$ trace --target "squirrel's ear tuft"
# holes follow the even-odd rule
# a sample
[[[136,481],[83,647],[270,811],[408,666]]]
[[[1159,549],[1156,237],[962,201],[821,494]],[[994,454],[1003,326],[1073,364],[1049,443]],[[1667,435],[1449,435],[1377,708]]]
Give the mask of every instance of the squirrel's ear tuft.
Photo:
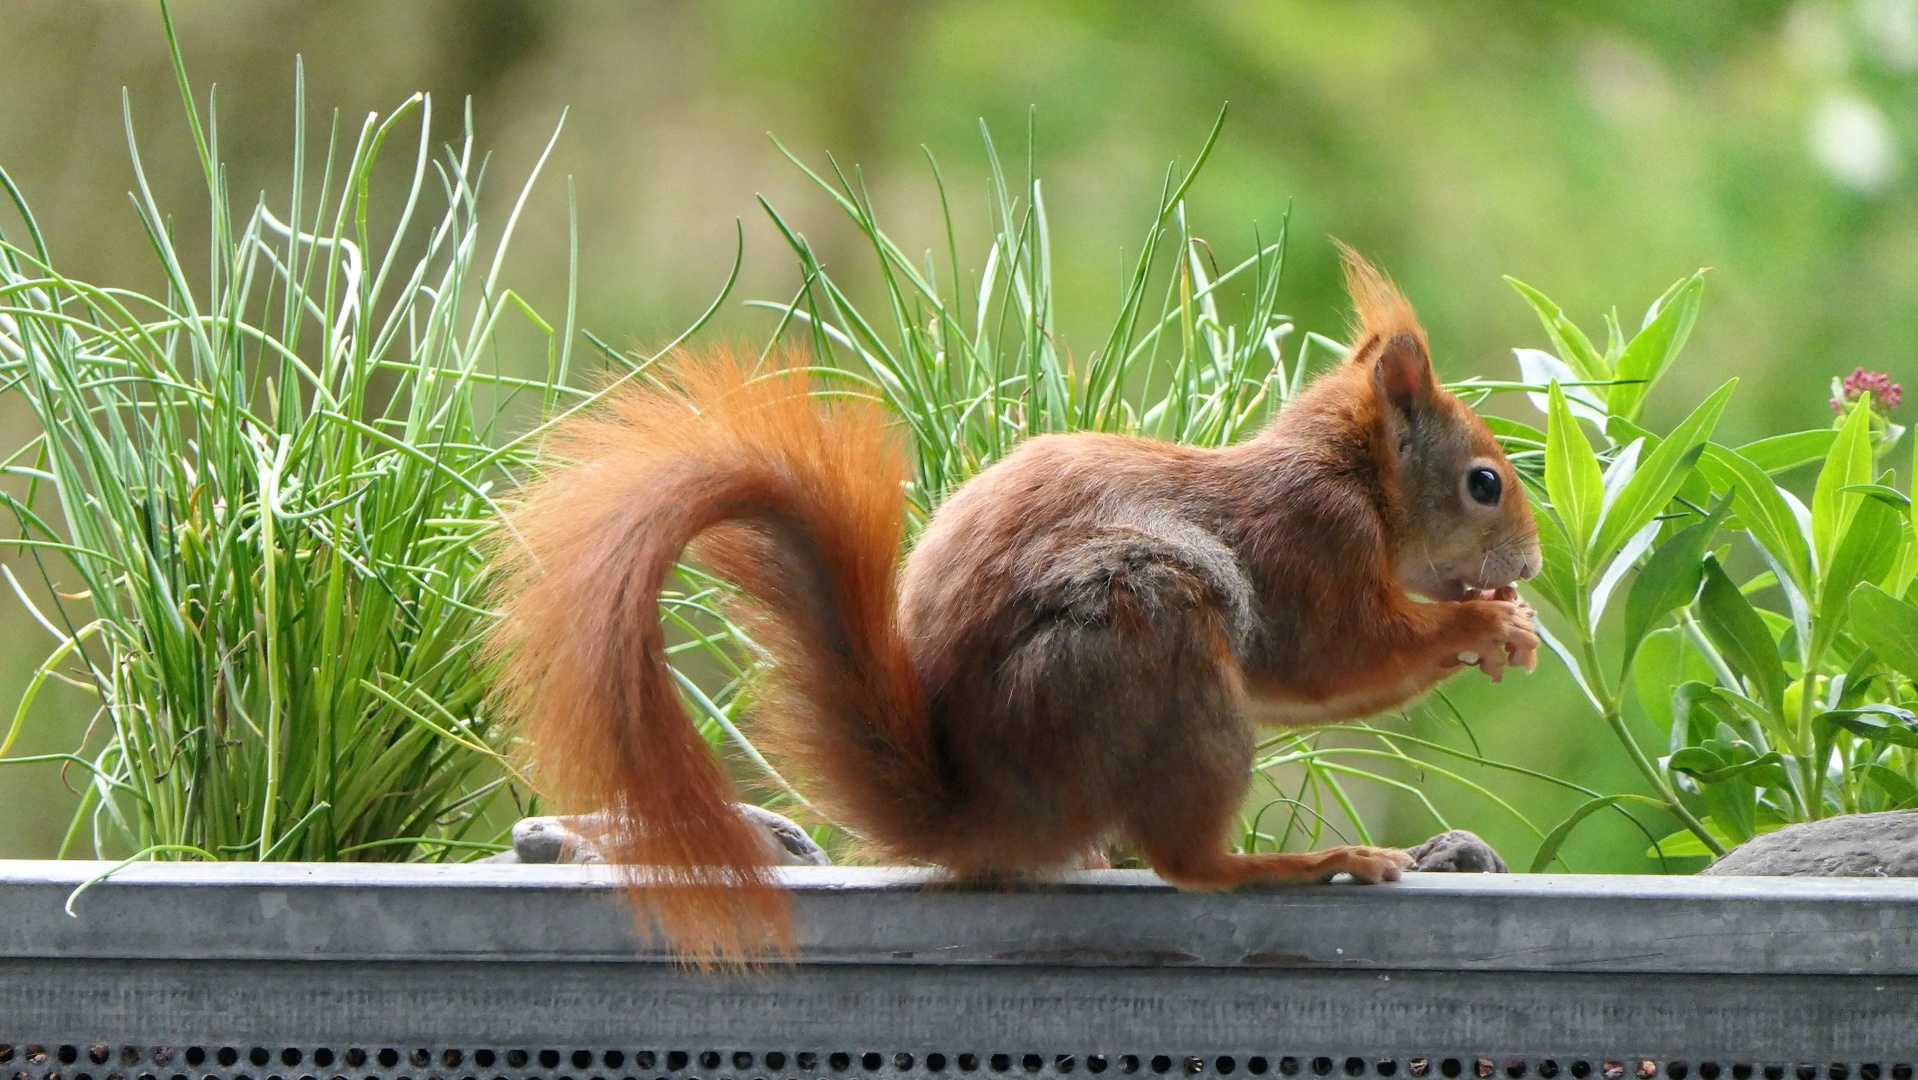
[[[1404,333],[1389,337],[1378,347],[1376,365],[1374,369],[1374,382],[1381,396],[1392,405],[1409,414],[1417,412],[1419,406],[1432,392],[1434,380],[1430,361],[1423,341]]]
[[[1401,336],[1409,336],[1416,342],[1421,353],[1426,353],[1425,335],[1410,304],[1385,274],[1374,267],[1349,246],[1335,240],[1342,260],[1346,284],[1354,304],[1357,325],[1352,328],[1353,350],[1350,358],[1355,361],[1370,359],[1368,345]]]

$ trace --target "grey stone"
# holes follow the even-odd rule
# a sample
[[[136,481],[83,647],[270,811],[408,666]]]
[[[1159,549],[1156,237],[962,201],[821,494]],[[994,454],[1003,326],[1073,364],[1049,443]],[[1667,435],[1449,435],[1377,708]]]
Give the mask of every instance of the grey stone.
[[[514,825],[512,832],[513,850],[484,861],[495,862],[588,864],[605,862],[597,840],[608,831],[609,820],[604,810],[586,815],[525,818]],[[807,866],[830,866],[830,858],[798,824],[783,816],[753,805],[736,803],[735,810],[765,833],[774,865]]]
[[[594,815],[583,817],[538,817],[522,819],[512,829],[513,850],[520,862],[549,864],[558,863],[584,863],[600,861],[596,845],[584,839],[581,828],[594,828],[598,823],[587,824]]]
[[[1918,877],[1918,809],[1843,816],[1789,826],[1757,837],[1731,851],[1700,873],[1730,876]]]
[[[739,803],[734,806],[740,814],[761,827],[774,842],[779,851],[781,865],[831,866],[831,861],[826,852],[796,823],[781,815],[751,804]]]
[[[1421,872],[1492,873],[1504,874],[1509,872],[1507,865],[1493,848],[1470,831],[1452,830],[1435,836],[1407,852],[1415,859],[1414,869]]]

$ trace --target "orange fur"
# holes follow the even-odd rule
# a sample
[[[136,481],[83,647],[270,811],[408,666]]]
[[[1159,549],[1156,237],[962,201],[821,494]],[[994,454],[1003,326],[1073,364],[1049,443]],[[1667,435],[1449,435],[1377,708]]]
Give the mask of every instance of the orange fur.
[[[563,424],[551,448],[564,463],[529,488],[500,544],[503,621],[491,649],[503,662],[502,701],[525,718],[544,782],[566,803],[621,808],[614,852],[634,873],[635,891],[682,954],[739,959],[793,940],[762,842],[730,808],[727,785],[681,708],[665,666],[656,594],[686,548],[749,598],[742,616],[770,655],[756,723],[780,764],[883,855],[943,866],[963,877],[1001,878],[1082,865],[1113,839],[1132,841],[1164,877],[1184,887],[1398,876],[1404,853],[1358,846],[1307,854],[1233,855],[1227,837],[1249,781],[1257,724],[1315,724],[1366,715],[1412,699],[1467,663],[1498,679],[1507,663],[1531,667],[1538,642],[1511,583],[1538,571],[1539,552],[1522,485],[1482,421],[1437,383],[1413,310],[1386,278],[1347,250],[1346,269],[1360,320],[1349,361],[1315,381],[1258,437],[1219,451],[1095,434],[1035,438],[952,495],[901,567],[906,458],[876,407],[811,403],[802,374],[752,376],[726,356],[681,360],[672,389],[623,389],[598,413]],[[1468,494],[1467,476],[1497,475],[1506,494],[1489,505]]]
[[[609,849],[624,866],[648,868],[634,887],[667,937],[692,958],[737,957],[791,942],[783,895],[773,885],[764,838],[730,810],[733,794],[686,714],[667,671],[657,597],[684,548],[702,535],[701,555],[781,618],[753,620],[780,682],[798,692],[768,695],[772,713],[793,706],[788,725],[805,741],[845,736],[831,724],[856,724],[857,738],[804,753],[845,798],[850,813],[909,804],[938,777],[910,662],[894,630],[894,569],[905,524],[900,490],[908,463],[877,409],[862,405],[815,411],[802,374],[775,372],[759,378],[724,356],[680,366],[672,391],[628,385],[593,413],[560,425],[547,450],[565,464],[526,489],[497,550],[504,592],[503,619],[488,647],[503,664],[498,694],[524,722],[543,785],[567,805],[620,807]]]

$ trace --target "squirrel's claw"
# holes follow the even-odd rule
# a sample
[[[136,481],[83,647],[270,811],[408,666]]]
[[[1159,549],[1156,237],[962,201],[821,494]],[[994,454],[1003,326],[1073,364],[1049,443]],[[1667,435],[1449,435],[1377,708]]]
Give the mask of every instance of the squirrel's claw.
[[[1328,880],[1340,872],[1347,873],[1356,883],[1371,884],[1400,880],[1402,871],[1413,868],[1416,860],[1404,850],[1363,846],[1347,846],[1328,850],[1325,854],[1334,857],[1325,864],[1325,876]]]
[[[1478,666],[1494,683],[1501,682],[1507,666],[1516,666],[1528,671],[1535,671],[1540,640],[1535,631],[1535,611],[1516,595],[1514,586],[1504,585],[1491,590],[1485,598],[1474,602],[1492,609],[1492,625],[1481,630],[1471,647],[1440,659],[1443,667],[1466,665]]]

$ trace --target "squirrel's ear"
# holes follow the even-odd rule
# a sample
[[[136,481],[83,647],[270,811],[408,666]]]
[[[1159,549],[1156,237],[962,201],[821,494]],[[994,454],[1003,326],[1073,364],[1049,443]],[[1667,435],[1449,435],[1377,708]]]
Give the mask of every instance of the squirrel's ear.
[[[1415,413],[1431,394],[1434,381],[1430,359],[1423,344],[1413,335],[1401,333],[1386,339],[1379,348],[1373,371],[1374,383],[1382,399],[1407,413]]]

